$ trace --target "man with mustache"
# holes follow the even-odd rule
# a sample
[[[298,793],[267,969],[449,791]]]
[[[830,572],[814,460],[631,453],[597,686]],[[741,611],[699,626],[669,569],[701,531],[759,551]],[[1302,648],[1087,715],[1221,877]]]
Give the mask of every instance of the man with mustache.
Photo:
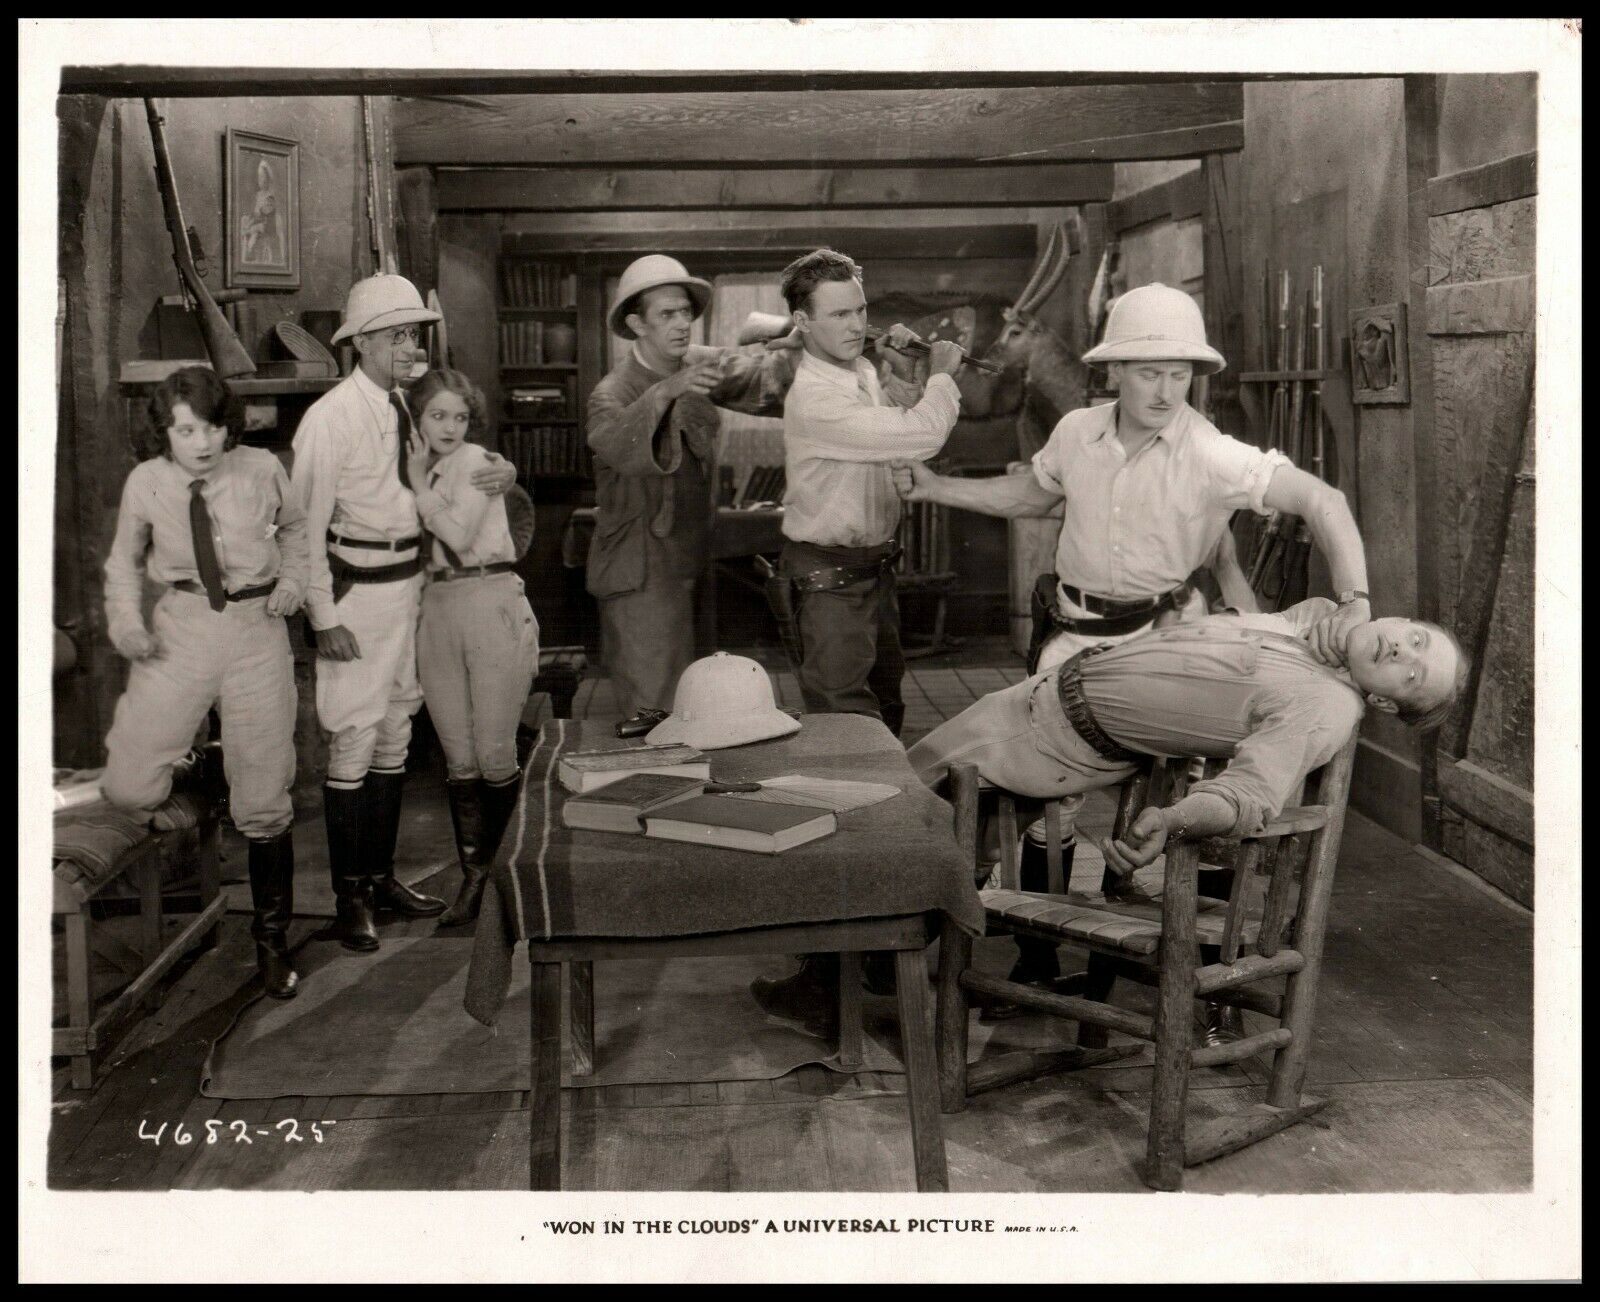
[[[717,407],[758,415],[776,415],[795,370],[794,340],[777,340],[757,352],[691,345],[692,325],[711,303],[712,287],[670,256],[648,254],[624,269],[608,319],[611,332],[632,343],[616,367],[599,382],[588,400],[586,438],[593,455],[597,508],[585,579],[600,608],[603,656],[623,715],[635,724],[671,710],[677,678],[694,658],[694,589],[708,560],[715,505]]]
[[[375,275],[353,285],[334,343],[350,337],[359,357],[355,370],[308,409],[293,439],[292,488],[306,516],[312,566],[306,608],[317,642],[316,701],[319,721],[331,735],[323,803],[337,916],[332,934],[347,948],[362,953],[377,950],[376,912],[385,908],[405,917],[428,917],[443,912],[445,902],[412,890],[394,877],[393,864],[412,717],[422,703],[414,650],[421,588],[419,516],[407,474],[405,445],[415,431],[398,389],[421,358],[419,326],[441,318],[424,305],[414,284],[399,275]],[[514,468],[496,456],[471,479],[482,492],[503,493],[515,479]]]
[[[1340,662],[1351,629],[1371,619],[1363,541],[1343,494],[1290,463],[1280,452],[1259,449],[1223,434],[1187,403],[1192,378],[1222,371],[1226,360],[1207,342],[1201,309],[1187,293],[1152,283],[1124,294],[1111,308],[1103,342],[1083,356],[1085,364],[1106,366],[1117,401],[1067,413],[1025,473],[982,480],[940,477],[912,462],[896,469],[897,487],[908,500],[928,500],[993,515],[1028,518],[1062,512],[1051,626],[1029,667],[1030,674],[1049,668],[1094,645],[1121,642],[1162,624],[1203,616],[1206,603],[1187,580],[1197,568],[1210,563],[1230,604],[1255,606],[1234,556],[1227,525],[1235,509],[1287,513],[1303,517],[1325,557],[1339,598],[1308,631],[1309,651],[1328,665]],[[1047,985],[1059,975],[1054,948],[1019,941],[1020,956],[1012,980]],[[1040,825],[1023,842],[1023,889],[1044,889],[1047,857]],[[1216,1004],[1205,1043],[1219,1043],[1237,1033],[1237,1012]],[[1078,799],[1063,805],[1063,860],[1070,867]],[[1200,884],[1207,895],[1226,890],[1209,872]],[[989,1008],[986,1016],[1009,1015],[1012,1006]]]

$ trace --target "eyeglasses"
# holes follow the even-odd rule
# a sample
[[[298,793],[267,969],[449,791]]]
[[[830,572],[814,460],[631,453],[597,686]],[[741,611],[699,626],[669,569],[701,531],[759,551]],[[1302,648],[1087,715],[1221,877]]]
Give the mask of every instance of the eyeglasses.
[[[420,330],[416,325],[392,330],[389,335],[390,344],[397,347],[408,342],[414,346],[420,342]]]

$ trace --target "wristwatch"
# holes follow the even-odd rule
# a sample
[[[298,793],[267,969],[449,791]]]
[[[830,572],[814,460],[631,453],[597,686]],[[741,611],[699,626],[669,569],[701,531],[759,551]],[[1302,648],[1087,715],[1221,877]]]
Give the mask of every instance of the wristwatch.
[[[1361,590],[1352,589],[1340,592],[1337,596],[1337,601],[1340,606],[1350,604],[1358,600],[1366,600],[1370,603],[1369,593]]]

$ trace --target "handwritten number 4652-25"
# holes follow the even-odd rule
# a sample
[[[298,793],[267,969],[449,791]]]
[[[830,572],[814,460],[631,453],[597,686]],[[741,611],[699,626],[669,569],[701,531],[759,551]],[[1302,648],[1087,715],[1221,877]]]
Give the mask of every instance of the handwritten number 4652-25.
[[[250,1123],[243,1120],[224,1122],[212,1120],[204,1123],[204,1143],[228,1142],[253,1144]],[[276,1133],[285,1143],[304,1143],[306,1138],[300,1133],[300,1124],[296,1119],[283,1119],[270,1129],[259,1127],[254,1130],[255,1135],[270,1137]],[[147,1140],[159,1146],[170,1123],[163,1122],[157,1129],[151,1132],[147,1119],[141,1119],[137,1135],[138,1140]],[[200,1133],[188,1131],[180,1121],[173,1129],[170,1138],[173,1143],[182,1146],[195,1142]],[[326,1140],[321,1127],[336,1125],[335,1121],[323,1120],[309,1125],[313,1141],[319,1144]]]

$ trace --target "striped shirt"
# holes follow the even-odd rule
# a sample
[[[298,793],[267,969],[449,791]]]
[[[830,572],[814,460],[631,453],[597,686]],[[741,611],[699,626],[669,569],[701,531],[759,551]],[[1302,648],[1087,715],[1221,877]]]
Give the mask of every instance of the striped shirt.
[[[918,402],[911,387],[897,384],[890,391],[903,405],[893,405],[886,397],[873,365],[860,357],[849,371],[806,354],[801,362],[783,408],[786,467],[783,532],[790,539],[824,546],[867,547],[889,542],[899,526],[902,508],[888,464],[898,460],[927,461],[943,447],[959,416],[959,391],[951,376],[933,374]]]

